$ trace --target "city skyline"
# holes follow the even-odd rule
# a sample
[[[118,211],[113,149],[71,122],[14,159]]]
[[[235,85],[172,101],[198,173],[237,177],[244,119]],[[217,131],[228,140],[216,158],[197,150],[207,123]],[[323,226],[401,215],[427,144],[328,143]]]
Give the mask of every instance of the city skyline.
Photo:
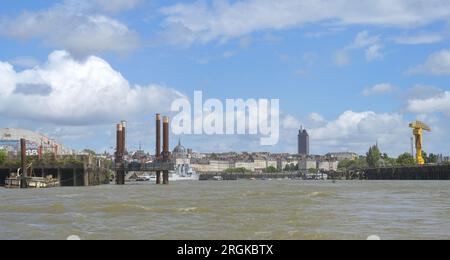
[[[450,4],[445,1],[375,1],[364,4],[350,0],[337,3],[306,1],[304,6],[293,0],[275,1],[150,1],[142,0],[120,1],[40,1],[36,3],[21,0],[3,3],[0,13],[0,112],[1,128],[16,127],[41,132],[74,149],[92,148],[100,152],[114,147],[114,122],[126,119],[129,123],[129,149],[136,149],[140,143],[150,151],[153,146],[153,117],[156,112],[170,114],[170,105],[175,99],[184,97],[193,100],[195,90],[202,90],[206,97],[222,100],[229,98],[280,99],[280,143],[272,147],[260,147],[259,136],[181,136],[185,145],[201,152],[249,151],[296,153],[298,128],[302,125],[309,130],[312,154],[346,151],[364,154],[372,144],[378,143],[382,151],[394,156],[410,151],[410,122],[418,119],[429,124],[433,131],[424,137],[424,151],[447,155],[450,148],[450,138],[447,133],[450,126],[450,97],[449,80],[450,48],[446,42],[449,38]]]

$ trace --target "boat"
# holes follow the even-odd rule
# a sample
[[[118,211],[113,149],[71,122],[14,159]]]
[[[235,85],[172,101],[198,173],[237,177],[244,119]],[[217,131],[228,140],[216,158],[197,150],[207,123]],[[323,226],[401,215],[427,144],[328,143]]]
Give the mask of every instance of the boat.
[[[46,177],[48,178],[34,177],[24,179],[27,183],[26,187],[29,188],[37,188],[35,189],[48,188],[59,187],[60,185],[59,181],[50,176]],[[12,188],[12,189],[21,187],[21,182],[23,181],[21,177],[10,177],[5,180],[5,188]]]
[[[139,182],[147,182],[151,180],[151,176],[148,174],[142,174],[144,175],[137,176],[136,181]],[[156,180],[156,175],[155,178]]]
[[[198,181],[200,177],[188,164],[183,164],[176,166],[175,171],[171,171],[169,175],[169,179],[172,181]]]
[[[223,177],[221,176],[214,176],[212,179],[212,180],[217,181],[223,181]]]
[[[20,168],[19,170],[18,168],[17,173],[11,173],[9,177],[5,179],[5,188],[15,189],[16,188],[21,188],[21,185],[24,180],[26,183],[26,188],[37,188],[35,189],[48,188],[59,187],[61,183],[57,180],[59,179],[54,179],[53,176],[41,177],[29,177],[23,178],[20,174]],[[31,166],[26,169],[31,168]]]
[[[328,175],[324,173],[308,173],[304,175],[304,180],[328,180]]]

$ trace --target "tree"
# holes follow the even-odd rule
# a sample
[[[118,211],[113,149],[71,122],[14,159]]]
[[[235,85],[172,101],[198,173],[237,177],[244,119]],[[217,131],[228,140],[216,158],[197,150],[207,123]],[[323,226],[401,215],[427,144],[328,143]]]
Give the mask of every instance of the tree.
[[[263,170],[264,173],[274,173],[278,172],[277,168],[273,167],[274,166],[270,166]]]
[[[430,154],[426,159],[426,163],[430,163],[433,164],[438,163],[438,155],[431,153]]]
[[[372,146],[369,150],[367,154],[367,158],[366,159],[369,167],[373,167],[371,168],[377,167],[379,166],[379,162],[381,158],[381,154],[379,149],[378,146]]]
[[[299,169],[299,164],[290,163],[292,164],[287,164],[284,169],[285,172],[289,172],[298,171]]]
[[[319,171],[320,170],[315,168],[311,168],[307,171],[310,173],[318,173]]]
[[[96,152],[90,149],[84,149],[83,152],[90,155],[94,155],[95,157],[96,153]]]
[[[3,165],[6,161],[6,159],[7,155],[5,151],[1,150],[0,151],[0,165]]]
[[[400,155],[396,161],[398,165],[405,166],[412,166],[416,164],[415,158],[409,153],[405,153],[401,155]]]
[[[346,159],[339,162],[338,168],[342,170],[346,170],[357,169],[367,168],[367,161],[364,159],[359,158],[352,160]]]

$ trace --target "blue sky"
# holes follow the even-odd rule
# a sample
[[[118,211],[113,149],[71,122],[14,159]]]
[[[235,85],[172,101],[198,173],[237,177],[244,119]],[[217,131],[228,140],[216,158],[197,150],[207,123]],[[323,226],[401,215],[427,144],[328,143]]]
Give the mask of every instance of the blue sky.
[[[282,112],[282,138],[276,147],[261,147],[254,136],[182,136],[184,144],[201,152],[234,150],[248,151],[295,152],[297,130],[302,124],[311,131],[312,152],[320,154],[332,151],[353,151],[362,153],[377,140],[383,150],[393,155],[409,151],[410,132],[408,122],[416,119],[425,120],[434,130],[426,139],[426,150],[449,155],[450,145],[448,134],[450,110],[450,51],[449,40],[450,2],[441,0],[341,1],[312,0],[172,1],[145,0],[33,1],[17,0],[3,3],[0,12],[0,93],[3,88],[0,110],[1,127],[22,127],[43,132],[74,148],[110,149],[113,144],[114,122],[124,118],[130,122],[130,148],[136,148],[140,142],[149,150],[153,150],[152,119],[154,112],[167,112],[172,99],[181,96],[193,97],[194,90],[203,90],[205,96],[212,98],[279,98]],[[122,111],[118,111],[116,101],[125,95],[127,100],[121,103]],[[21,109],[12,105],[21,100],[28,100]],[[32,94],[19,92],[21,88],[33,88]],[[48,86],[49,93],[38,93],[43,86]]]

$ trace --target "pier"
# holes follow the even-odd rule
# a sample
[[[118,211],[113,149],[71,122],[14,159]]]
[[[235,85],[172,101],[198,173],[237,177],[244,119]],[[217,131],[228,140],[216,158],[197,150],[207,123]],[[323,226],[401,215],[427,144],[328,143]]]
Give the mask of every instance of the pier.
[[[85,186],[94,186],[104,184],[108,184],[110,181],[110,173],[106,163],[99,159],[89,156],[84,156],[80,158],[80,163],[73,164],[59,165],[55,163],[48,165],[34,165],[29,171],[27,179],[32,177],[41,178],[46,178],[50,177],[58,181],[59,185],[64,187]],[[21,166],[4,166],[0,167],[0,186],[4,186],[6,179],[19,172],[20,172]]]
[[[20,162],[14,163],[8,167],[4,166],[0,167],[0,186],[4,186],[10,188],[37,188],[63,186],[91,186],[109,183],[109,170],[106,163],[102,160],[91,156],[79,156],[75,161],[73,157],[70,162],[56,160],[56,155],[54,161],[49,162],[37,161],[28,161],[26,151],[26,140],[22,138],[20,142],[21,149],[20,154]]]

